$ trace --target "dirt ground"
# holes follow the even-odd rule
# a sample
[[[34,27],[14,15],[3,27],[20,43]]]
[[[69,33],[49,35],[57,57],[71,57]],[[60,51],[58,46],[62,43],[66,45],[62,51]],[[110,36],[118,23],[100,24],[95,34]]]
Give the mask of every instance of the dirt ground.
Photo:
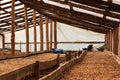
[[[9,55],[11,54],[11,50],[8,49],[0,49],[0,56]],[[17,55],[17,54],[20,54],[24,52],[21,52],[19,50],[15,50],[15,54]],[[25,54],[25,53],[24,54]]]
[[[107,51],[103,52],[91,52],[87,53],[87,54],[82,62],[77,64],[73,67],[72,67],[68,73],[67,71],[61,80],[120,80],[120,65],[114,60],[112,55],[110,55],[111,53]]]
[[[57,54],[49,53],[44,53],[46,54],[42,54],[29,57],[23,58],[12,59],[10,60],[0,61],[0,75],[10,72],[25,66],[31,64],[36,62],[34,61],[41,61],[42,62],[54,59],[57,57]],[[66,56],[63,54],[59,55],[62,56]]]

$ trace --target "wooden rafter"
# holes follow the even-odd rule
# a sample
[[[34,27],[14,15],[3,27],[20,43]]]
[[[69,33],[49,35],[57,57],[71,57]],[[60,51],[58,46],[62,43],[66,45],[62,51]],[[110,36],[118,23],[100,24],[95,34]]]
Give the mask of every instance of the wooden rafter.
[[[101,14],[111,17],[115,18],[120,19],[120,14],[118,14],[110,12],[106,12],[103,10],[91,7],[86,5],[80,4],[76,4],[71,2],[67,2],[59,0],[49,0],[52,1],[66,5],[69,5],[70,4],[75,7],[87,10],[88,11],[90,11]]]
[[[25,4],[35,9],[39,12],[45,15],[46,16],[48,16],[53,19],[57,19],[57,21],[59,21],[63,22],[61,21],[64,20],[66,24],[67,22],[65,21],[69,19],[70,20],[72,21],[70,22],[77,22],[79,25],[86,26],[86,24],[90,26],[90,25],[91,24],[92,27],[93,25],[95,29],[96,28],[97,30],[97,28],[103,30],[107,29],[103,27],[100,27],[100,25],[97,25],[93,24],[89,23],[82,21],[78,20],[80,21],[76,20],[79,18],[75,17],[73,16],[75,15],[71,16],[69,15],[73,14],[68,12],[68,10],[64,9],[59,7],[55,8],[57,6],[48,5],[48,4],[35,1],[30,1],[25,3],[25,1],[23,1]],[[64,16],[63,12],[61,12],[64,11],[64,14],[66,11],[66,14],[69,13],[68,15],[69,16]],[[60,10],[58,9],[62,10],[62,11],[58,12],[56,9],[57,9]],[[39,5],[37,4],[43,4],[41,5],[37,6]],[[62,20],[61,20],[60,21],[60,16],[61,18]],[[49,12],[49,13],[46,12],[50,11]],[[33,5],[36,4],[38,5]],[[58,13],[60,14],[55,14]],[[77,21],[74,21],[75,20]]]
[[[120,5],[109,2],[104,1],[100,0],[68,0],[71,1],[76,2],[82,4],[83,4],[94,7],[101,9],[106,10],[117,12],[120,12],[119,7],[120,9]]]
[[[40,13],[43,14],[48,17],[53,19],[54,20],[67,24],[83,28],[84,29],[96,31],[104,33],[112,29],[117,26],[119,22],[112,20],[106,19],[102,19],[102,17],[99,17],[95,16],[85,13],[75,11],[73,7],[75,7],[89,11],[90,11],[108,16],[116,19],[120,19],[120,14],[117,13],[120,13],[120,10],[117,9],[120,8],[120,5],[112,3],[110,2],[113,0],[109,0],[109,2],[98,0],[48,0],[50,1],[54,1],[54,2],[70,6],[70,9],[66,9],[61,7],[56,6],[45,3],[44,2],[44,1],[31,0],[21,0],[21,1],[26,2],[25,1],[31,2],[35,2],[37,1],[37,5],[39,3],[42,5],[40,5],[36,7],[32,7],[29,5],[28,5],[30,8],[27,8],[28,14],[28,25],[31,26],[32,26],[32,13],[31,9],[32,8],[36,8],[37,9],[39,13],[36,13],[38,14]],[[11,4],[12,1],[8,1],[0,4],[1,5],[0,8],[6,13],[1,13],[2,16],[0,16],[0,23],[6,23],[4,24],[0,24],[0,31],[3,32],[9,31],[11,30],[10,27],[11,18],[10,11],[6,11],[11,8],[11,5],[7,5],[7,4]],[[15,31],[18,31],[24,29],[24,7],[20,7],[15,9]],[[15,7],[21,6],[24,4],[20,2],[19,3],[20,0],[15,0]],[[39,16],[36,16],[36,25],[39,25]],[[43,10],[39,10],[37,7],[38,7],[39,7],[44,10],[41,12]],[[6,5],[8,6],[3,6]],[[42,4],[40,3],[44,3]],[[55,18],[54,16],[55,14]],[[7,16],[7,20],[6,18]],[[104,5],[106,6],[103,6]],[[61,17],[63,18],[60,18]],[[64,19],[66,20],[63,20]]]
[[[48,10],[51,11],[51,12],[54,11],[54,13],[59,14],[60,12],[64,12],[64,15],[67,15],[67,16],[72,16],[72,17],[75,17],[77,19],[79,18],[79,19],[82,19],[82,20],[88,20],[92,22],[97,23],[102,25],[105,25],[105,26],[112,26],[112,27],[116,25],[112,25],[112,24],[117,24],[118,25],[118,23],[114,21],[111,21],[111,20],[105,20],[101,18],[96,16],[90,15],[89,14],[81,13],[82,12],[72,11],[71,13],[70,10],[64,8],[58,7],[58,6],[54,6],[49,4],[42,3],[42,6],[43,8]],[[41,7],[36,5],[36,7]],[[106,23],[103,23],[103,22],[106,22]],[[35,1],[33,1],[35,3]],[[101,21],[103,21],[102,23]],[[106,23],[108,23],[107,25]],[[113,23],[111,24],[111,23]],[[57,11],[56,10],[57,10]],[[56,11],[56,12],[55,12]],[[61,15],[62,15],[62,14]]]

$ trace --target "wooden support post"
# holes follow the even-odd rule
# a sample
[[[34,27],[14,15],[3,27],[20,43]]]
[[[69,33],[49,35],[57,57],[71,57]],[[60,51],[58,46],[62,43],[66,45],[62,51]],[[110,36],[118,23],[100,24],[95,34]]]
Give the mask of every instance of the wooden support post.
[[[69,54],[66,54],[66,61],[69,61]]]
[[[40,50],[42,53],[43,49],[43,23],[42,14],[40,14]]]
[[[60,55],[58,53],[57,58],[57,63],[56,67],[59,67],[60,63]]]
[[[104,36],[104,44],[106,48],[106,33]]]
[[[12,25],[11,28],[11,53],[14,54],[15,54],[15,0],[12,0],[11,13],[11,20],[12,18],[11,25]]]
[[[105,42],[106,46],[106,49],[109,50],[110,48],[110,32],[107,32],[105,36],[106,38],[106,44]]]
[[[78,53],[78,57],[81,55],[82,51],[79,50]]]
[[[110,51],[112,51],[113,43],[113,31],[111,29],[110,34]]]
[[[35,66],[35,80],[38,80],[40,75],[40,62],[38,61],[36,61]]]
[[[110,50],[110,36],[109,32],[104,36],[106,37],[105,46],[107,50]],[[103,19],[106,19],[106,13],[103,17]],[[108,2],[113,2],[110,0],[108,0]],[[109,10],[104,11],[107,12],[109,12]]]
[[[107,41],[108,37],[107,39],[107,34],[105,34],[105,49],[107,49]]]
[[[20,53],[22,50],[21,49],[21,45],[22,45],[20,40]]]
[[[49,20],[46,16],[46,50],[49,51],[49,31],[48,28],[49,30],[48,25],[48,20]]]
[[[111,51],[111,31],[109,31],[109,51]]]
[[[114,46],[113,50],[114,49],[113,51],[117,56],[119,52],[119,43],[120,37],[119,39],[119,34],[120,30],[119,32],[119,27],[115,27],[114,30]]]
[[[108,33],[108,44],[107,42],[108,47],[107,50],[110,51],[110,30]]]
[[[57,48],[57,24],[55,20],[54,23],[54,48]]]
[[[52,50],[52,36],[53,38],[52,33],[52,20],[50,20],[50,50]]]
[[[26,36],[26,53],[29,53],[29,33],[28,22],[27,9],[27,8],[24,4],[24,8],[25,18],[25,24]]]
[[[36,27],[36,12],[37,11],[33,10],[33,20],[34,32],[34,52],[37,52],[37,40]]]
[[[5,47],[5,36],[6,35],[2,34],[2,46],[3,50]]]
[[[69,59],[70,61],[72,56],[71,55],[71,51],[69,51]]]
[[[114,34],[112,29],[111,34],[111,41],[112,39],[111,46],[112,44],[111,48],[112,53],[113,52],[114,42]]]

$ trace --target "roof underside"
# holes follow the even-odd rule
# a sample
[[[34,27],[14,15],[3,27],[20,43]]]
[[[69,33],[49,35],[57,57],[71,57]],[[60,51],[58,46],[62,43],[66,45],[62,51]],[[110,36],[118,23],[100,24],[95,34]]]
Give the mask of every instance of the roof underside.
[[[45,21],[45,16],[49,17],[49,18],[54,20],[60,22],[85,29],[90,30],[101,33],[105,33],[113,29],[119,25],[120,13],[120,5],[115,3],[114,0],[113,1],[114,3],[111,2],[111,0],[109,0],[109,2],[104,1],[100,0],[16,0],[15,3],[15,31],[19,31],[20,30],[25,29],[25,22],[24,17],[25,19],[24,12],[24,4],[27,6],[28,20],[29,27],[33,27],[33,10],[34,8],[37,12],[36,13],[36,22],[38,26],[39,24],[39,15],[41,14],[45,15],[43,17]],[[11,31],[11,0],[1,0],[0,3],[0,33]]]

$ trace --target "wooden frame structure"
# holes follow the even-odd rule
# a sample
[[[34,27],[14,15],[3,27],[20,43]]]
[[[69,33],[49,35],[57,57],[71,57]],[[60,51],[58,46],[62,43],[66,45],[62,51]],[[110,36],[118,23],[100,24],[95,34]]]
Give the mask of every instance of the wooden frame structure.
[[[106,34],[105,39],[105,44],[107,49],[115,53],[120,55],[120,27],[119,22],[120,16],[120,12],[119,7],[120,9],[120,4],[118,4],[112,3],[112,0],[105,1],[99,0],[48,0],[48,1],[47,3],[46,1],[42,0],[10,0],[7,2],[1,3],[0,10],[4,11],[1,13],[0,14],[5,16],[0,16],[1,21],[0,22],[5,24],[0,24],[0,33],[3,34],[4,32],[8,32],[11,31],[11,41],[12,53],[14,54],[15,39],[15,35],[14,31],[23,30],[21,29],[26,29],[26,50],[28,54],[29,52],[29,28],[34,26],[34,52],[36,52],[37,51],[36,46],[36,39],[37,41],[36,32],[36,26],[40,25],[40,51],[44,51],[43,46],[43,35],[44,37],[43,30],[43,25],[46,21],[46,50],[50,50],[53,48],[52,45],[53,42],[54,41],[54,48],[57,48],[57,26],[56,21],[67,24],[77,27],[93,31],[101,33]],[[24,5],[26,6],[21,8],[15,9],[15,7],[20,6]],[[48,27],[50,22],[50,39],[49,36]],[[8,6],[4,7],[3,6],[7,4],[11,4],[12,2],[12,6]],[[49,3],[48,2],[55,2],[53,3],[60,4],[56,6],[57,5]],[[68,7],[61,7],[60,5],[64,5]],[[10,7],[12,12],[8,11],[8,10]],[[80,10],[84,10],[89,12],[83,12]],[[54,38],[53,37],[52,33],[52,32],[54,32]],[[54,26],[54,31],[53,31],[52,30],[53,27],[51,26]],[[91,12],[96,14],[97,15],[91,14],[91,13]],[[13,27],[8,27],[11,25]],[[53,40],[52,39],[52,38],[55,39]],[[7,19],[5,18],[8,17]]]

